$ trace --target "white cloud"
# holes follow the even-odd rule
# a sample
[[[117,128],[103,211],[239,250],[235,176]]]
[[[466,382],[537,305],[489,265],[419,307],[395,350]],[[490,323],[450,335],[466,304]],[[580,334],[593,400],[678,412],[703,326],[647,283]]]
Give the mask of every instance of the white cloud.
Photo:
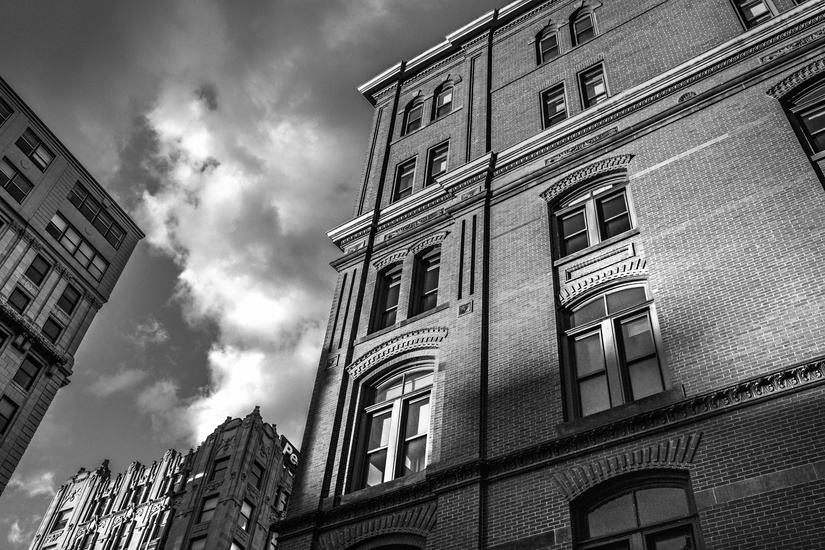
[[[148,371],[141,369],[128,369],[121,365],[115,373],[110,375],[103,375],[99,377],[88,387],[88,391],[99,397],[107,397],[113,394],[133,388],[145,379],[149,375]]]
[[[19,520],[14,520],[11,524],[8,532],[7,539],[10,543],[15,544],[21,544],[27,541],[29,537],[26,536],[20,524]]]
[[[133,333],[126,337],[137,346],[143,348],[150,344],[160,344],[166,342],[169,338],[168,332],[162,324],[157,320],[150,316],[144,323],[137,324]]]
[[[8,484],[8,488],[21,491],[31,498],[40,495],[53,495],[55,491],[54,487],[55,485],[54,479],[55,473],[51,471],[43,471],[29,476],[25,476],[21,474],[14,474]]]

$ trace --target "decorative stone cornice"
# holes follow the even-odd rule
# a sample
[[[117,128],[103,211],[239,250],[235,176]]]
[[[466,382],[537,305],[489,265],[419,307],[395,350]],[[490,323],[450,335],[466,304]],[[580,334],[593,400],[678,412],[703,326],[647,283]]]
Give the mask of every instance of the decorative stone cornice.
[[[429,236],[417,242],[408,249],[407,254],[415,254],[429,247],[442,242],[447,237],[448,233],[446,230]]]
[[[23,334],[26,340],[32,344],[51,364],[57,367],[64,367],[69,361],[69,356],[56,346],[50,342],[42,335],[41,331],[14,309],[5,300],[0,303],[0,315],[12,324],[16,330]]]
[[[562,306],[569,304],[570,302],[600,286],[619,279],[635,277],[645,277],[649,274],[646,268],[646,259],[638,258],[632,258],[604,269],[574,283],[566,285],[562,287],[559,298]]]
[[[381,258],[373,262],[373,267],[378,270],[380,270],[389,265],[401,260],[407,256],[408,250],[401,250],[388,255]]]
[[[386,233],[383,238],[384,241],[388,240],[402,234],[412,230],[420,226],[445,214],[445,209],[440,208],[421,217],[412,222],[396,228],[394,231]]]
[[[785,55],[806,45],[825,37],[825,29],[820,29],[803,38],[785,46],[759,59],[763,63],[767,63]]]
[[[336,530],[323,533],[318,538],[316,547],[320,550],[343,550],[362,541],[382,535],[399,533],[419,535],[426,537],[433,529],[436,523],[437,501],[430,501],[417,506],[374,518]]]
[[[603,159],[588,165],[575,171],[555,182],[545,191],[540,195],[546,202],[552,202],[555,198],[584,181],[603,175],[626,170],[634,155],[627,154]]]
[[[438,348],[441,341],[447,337],[449,330],[445,327],[429,327],[423,329],[402,334],[370,350],[347,367],[347,371],[352,378],[357,379],[376,365],[396,355],[414,350]]]
[[[550,479],[558,491],[569,501],[580,495],[587,490],[602,482],[630,472],[659,468],[671,468],[686,469],[693,462],[701,437],[701,432],[670,439],[638,449],[629,451],[586,464],[555,473]]]
[[[434,73],[442,70],[448,66],[457,63],[463,58],[463,52],[459,52],[448,57],[443,60],[432,65],[426,69],[417,73],[408,81],[404,82],[402,89],[402,93],[405,92],[414,87]]]
[[[521,16],[517,17],[510,22],[498,28],[494,32],[494,37],[498,39],[501,34],[505,33],[528,20],[542,13],[547,11],[552,8],[562,0],[551,0],[530,11],[529,11]]]
[[[768,95],[777,99],[781,99],[790,92],[804,82],[825,71],[825,57],[822,57],[793,73],[766,91]]]

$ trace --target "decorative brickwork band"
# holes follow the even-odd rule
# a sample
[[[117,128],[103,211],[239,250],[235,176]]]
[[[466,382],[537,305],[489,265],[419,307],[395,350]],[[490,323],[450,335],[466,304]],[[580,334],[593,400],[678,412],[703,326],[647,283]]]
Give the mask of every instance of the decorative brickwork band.
[[[646,277],[648,273],[646,266],[646,260],[639,258],[632,258],[593,274],[584,279],[575,282],[562,288],[559,296],[561,305],[565,305],[579,297],[606,283],[625,278],[638,277]]]
[[[403,250],[391,254],[380,259],[374,262],[373,265],[377,270],[380,270],[387,266],[392,264],[403,259],[407,254],[407,250]]]
[[[693,462],[701,437],[701,432],[669,440],[590,463],[584,466],[579,466],[554,474],[551,479],[554,485],[567,500],[571,500],[597,484],[625,473],[654,468],[686,468]]]
[[[825,37],[825,29],[819,29],[813,33],[765,56],[760,59],[761,63],[767,63],[787,54],[799,48]]]
[[[552,184],[549,188],[540,195],[545,201],[550,202],[563,193],[580,183],[598,176],[618,171],[626,171],[628,165],[633,158],[633,155],[627,154],[603,159],[579,169]]]
[[[449,232],[444,232],[438,233],[427,237],[418,242],[408,249],[408,254],[415,254],[429,247],[441,243],[445,239]]]
[[[825,58],[820,58],[787,77],[766,91],[768,95],[777,99],[781,99],[791,91],[804,82],[821,73],[825,70]]]
[[[347,367],[348,374],[356,379],[376,365],[396,355],[413,350],[438,348],[439,344],[448,334],[448,329],[444,327],[432,327],[399,335],[391,340],[371,350]]]
[[[398,534],[410,534],[425,537],[431,532],[435,525],[436,521],[437,502],[433,501],[419,506],[398,511],[392,514],[373,518],[366,521],[323,534],[319,538],[315,547],[319,550],[344,550],[366,540],[383,535]]]

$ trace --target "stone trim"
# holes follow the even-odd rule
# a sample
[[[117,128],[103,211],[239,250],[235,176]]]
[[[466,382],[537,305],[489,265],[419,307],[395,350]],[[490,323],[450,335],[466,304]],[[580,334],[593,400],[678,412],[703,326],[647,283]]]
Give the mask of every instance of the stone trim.
[[[438,233],[429,236],[419,241],[415,244],[410,247],[407,252],[409,254],[415,254],[431,246],[442,242],[447,236],[449,232],[446,231]]]
[[[693,462],[701,437],[701,431],[688,435],[663,441],[659,443],[606,458],[559,472],[551,476],[551,481],[558,491],[569,501],[575,498],[596,485],[610,479],[630,472],[658,468],[686,468]]]
[[[627,167],[633,158],[633,154],[627,154],[603,159],[588,165],[573,172],[561,179],[553,183],[546,191],[542,192],[540,196],[547,202],[551,202],[557,197],[582,182],[602,175],[619,171],[627,171]]]
[[[403,250],[388,255],[375,261],[372,265],[376,270],[380,270],[389,265],[403,259],[407,254],[407,250]]]
[[[764,64],[774,60],[810,43],[825,37],[825,29],[820,29],[803,38],[785,46],[761,58],[760,62]]]
[[[346,368],[350,376],[356,380],[376,365],[402,353],[414,350],[438,348],[441,341],[447,337],[449,330],[445,327],[431,327],[400,335],[370,350]]]
[[[798,86],[808,80],[822,72],[825,71],[825,57],[822,57],[790,75],[766,91],[766,94],[776,99],[782,99],[790,92]]]
[[[496,40],[500,40],[500,35],[536,16],[556,6],[561,0],[551,0],[516,18],[512,21],[500,27],[493,32],[493,34]]]
[[[9,321],[20,333],[25,335],[25,339],[33,345],[53,365],[57,367],[64,367],[69,361],[69,356],[54,344],[45,339],[40,330],[32,323],[15,310],[5,301],[0,302],[0,316]],[[47,373],[51,373],[51,369],[47,369]]]
[[[646,260],[641,258],[633,258],[604,269],[572,284],[565,285],[561,290],[559,297],[561,306],[566,305],[577,298],[606,283],[620,279],[632,277],[645,277],[649,274],[646,265]]]
[[[363,541],[383,535],[400,534],[417,535],[425,538],[433,529],[436,523],[437,515],[437,501],[432,501],[412,508],[406,508],[387,515],[376,517],[329,532],[321,534],[318,538],[316,548],[320,550],[343,550]]]
[[[433,73],[443,69],[448,65],[455,63],[461,60],[464,56],[463,52],[459,52],[441,61],[436,63],[424,70],[415,74],[411,77],[409,81],[404,82],[402,86],[402,93],[406,93],[408,90],[416,85]]]

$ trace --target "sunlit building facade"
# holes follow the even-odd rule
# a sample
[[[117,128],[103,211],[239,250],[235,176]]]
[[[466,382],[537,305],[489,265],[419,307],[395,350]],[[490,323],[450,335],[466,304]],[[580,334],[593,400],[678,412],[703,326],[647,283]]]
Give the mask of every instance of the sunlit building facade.
[[[5,487],[57,391],[69,383],[76,351],[96,314],[107,301],[135,246],[144,235],[131,219],[6,83],[0,78],[0,494]]]
[[[376,109],[352,219],[328,233],[343,254],[333,263],[338,281],[304,437],[302,461],[288,518],[273,525],[282,550],[638,549],[821,548],[825,499],[825,348],[820,337],[825,327],[825,2],[785,0],[519,0],[470,22],[424,53],[390,68],[358,89]]]

